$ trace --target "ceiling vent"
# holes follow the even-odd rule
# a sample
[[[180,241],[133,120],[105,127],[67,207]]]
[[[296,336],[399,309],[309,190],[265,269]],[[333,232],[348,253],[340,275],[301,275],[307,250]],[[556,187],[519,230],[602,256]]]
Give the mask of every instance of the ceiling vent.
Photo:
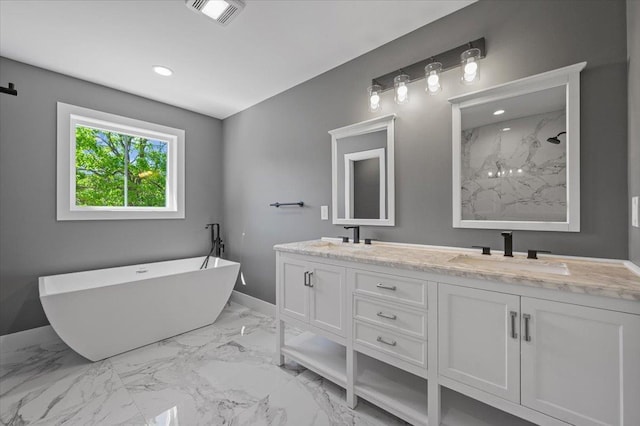
[[[223,25],[227,25],[232,20],[241,12],[244,7],[244,3],[240,0],[186,0],[186,6],[192,11],[206,16]]]

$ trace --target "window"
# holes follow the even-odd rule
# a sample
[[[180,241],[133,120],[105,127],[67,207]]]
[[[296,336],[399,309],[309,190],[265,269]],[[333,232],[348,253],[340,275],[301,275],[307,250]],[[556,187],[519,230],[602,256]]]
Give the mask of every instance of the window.
[[[177,129],[58,102],[57,202],[57,220],[154,219],[184,218],[184,130]]]

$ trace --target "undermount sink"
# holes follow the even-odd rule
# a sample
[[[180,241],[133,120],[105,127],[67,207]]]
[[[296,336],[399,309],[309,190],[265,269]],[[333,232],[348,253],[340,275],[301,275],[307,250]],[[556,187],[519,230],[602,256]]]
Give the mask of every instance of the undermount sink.
[[[367,249],[373,246],[369,245],[365,245],[362,241],[358,244],[350,243],[352,242],[346,243],[337,242],[322,240],[316,241],[310,244],[311,247],[318,248],[325,248],[330,249],[334,248],[347,249]]]
[[[567,264],[559,262],[550,262],[539,260],[528,260],[503,257],[496,258],[487,256],[480,257],[471,255],[459,255],[449,260],[452,263],[464,264],[487,270],[494,270],[500,272],[508,271],[521,272],[547,273],[561,275],[570,275]]]

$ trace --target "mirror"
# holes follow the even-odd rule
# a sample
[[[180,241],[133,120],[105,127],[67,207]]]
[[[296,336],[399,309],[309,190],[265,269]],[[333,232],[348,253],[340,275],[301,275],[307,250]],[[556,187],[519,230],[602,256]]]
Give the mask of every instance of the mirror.
[[[476,92],[451,98],[453,118],[453,227],[474,228],[579,232],[580,228],[579,165],[579,74],[587,63],[581,63]]]
[[[393,173],[394,143],[394,123],[395,115],[388,115],[330,131],[332,138],[332,207],[334,224],[394,226],[394,177]]]

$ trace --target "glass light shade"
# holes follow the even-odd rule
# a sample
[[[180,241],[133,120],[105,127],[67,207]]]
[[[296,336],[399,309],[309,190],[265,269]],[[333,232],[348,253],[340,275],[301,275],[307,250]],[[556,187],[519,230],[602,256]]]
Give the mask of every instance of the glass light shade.
[[[378,85],[373,85],[368,88],[368,104],[369,104],[368,108],[370,112],[375,112],[381,110],[380,99],[380,94],[382,87]]]
[[[410,80],[409,76],[405,74],[401,74],[394,78],[394,99],[397,104],[405,104],[409,102],[408,84]]]
[[[471,84],[479,80],[480,76],[480,70],[479,66],[478,61],[481,57],[481,53],[479,49],[476,48],[472,48],[465,51],[461,54],[461,82],[464,84]]]
[[[425,68],[425,76],[427,84],[426,89],[425,89],[430,95],[434,95],[441,91],[440,75],[442,71],[442,64],[439,62],[433,62],[428,64]]]

